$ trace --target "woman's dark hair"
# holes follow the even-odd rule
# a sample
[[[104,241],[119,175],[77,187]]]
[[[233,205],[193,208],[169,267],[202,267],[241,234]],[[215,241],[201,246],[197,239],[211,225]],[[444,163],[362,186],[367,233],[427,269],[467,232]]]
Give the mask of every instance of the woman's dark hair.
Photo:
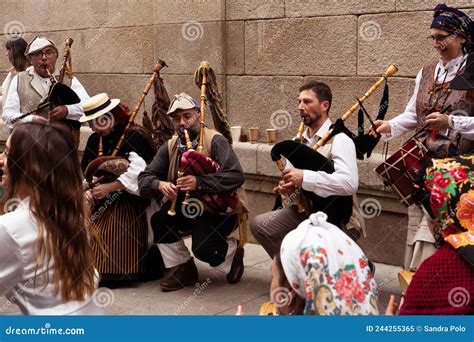
[[[38,225],[38,238],[36,246],[36,272],[43,269],[53,261],[54,272],[51,280],[47,271],[45,283],[53,283],[53,295],[60,295],[65,301],[81,301],[93,294],[95,287],[95,259],[89,243],[89,228],[82,184],[82,177],[76,146],[70,130],[63,124],[26,123],[15,127],[10,138],[10,146],[7,158],[8,186],[5,200],[15,198],[22,189],[26,189],[26,194],[29,198],[30,210]]]
[[[9,62],[13,65],[14,69],[18,72],[24,71],[30,64],[28,59],[25,53],[27,46],[27,42],[23,38],[20,37],[16,38],[11,38],[6,41],[5,47],[8,51]]]

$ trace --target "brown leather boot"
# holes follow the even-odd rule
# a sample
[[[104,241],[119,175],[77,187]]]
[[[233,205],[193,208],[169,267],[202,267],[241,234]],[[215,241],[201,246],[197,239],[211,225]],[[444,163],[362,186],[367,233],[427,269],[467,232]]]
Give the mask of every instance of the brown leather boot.
[[[194,285],[198,280],[198,272],[195,263],[192,257],[188,262],[176,266],[170,269],[170,270],[160,282],[160,286],[161,290],[166,292],[178,290],[190,285]]]

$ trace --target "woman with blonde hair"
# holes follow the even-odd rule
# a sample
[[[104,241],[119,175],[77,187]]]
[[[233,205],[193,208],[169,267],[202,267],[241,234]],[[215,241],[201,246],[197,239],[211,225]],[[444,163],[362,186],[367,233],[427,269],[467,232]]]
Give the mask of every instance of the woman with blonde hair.
[[[0,295],[5,295],[8,300],[18,305],[23,314],[47,315],[86,314],[99,314],[103,311],[94,305],[93,297],[98,283],[98,275],[94,266],[94,258],[90,246],[82,186],[82,175],[76,148],[70,131],[55,124],[28,123],[17,126],[7,140],[5,150],[0,156],[0,162],[3,171],[2,186],[7,189],[3,201],[3,207],[6,213],[0,217]]]

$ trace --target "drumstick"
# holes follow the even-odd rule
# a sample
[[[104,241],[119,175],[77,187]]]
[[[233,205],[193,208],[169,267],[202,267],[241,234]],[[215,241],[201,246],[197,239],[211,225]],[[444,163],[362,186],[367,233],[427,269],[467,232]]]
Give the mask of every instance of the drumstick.
[[[408,141],[416,137],[426,129],[429,125],[430,124],[425,124],[422,128],[417,131],[414,135],[407,140]],[[442,114],[451,109],[451,107],[453,106],[449,105],[445,107],[439,112]]]
[[[451,105],[448,105],[448,106],[441,110],[440,113],[442,114],[447,111],[447,110],[451,108]],[[435,130],[433,129],[431,133],[432,135],[432,139],[435,139],[436,138],[437,130]]]

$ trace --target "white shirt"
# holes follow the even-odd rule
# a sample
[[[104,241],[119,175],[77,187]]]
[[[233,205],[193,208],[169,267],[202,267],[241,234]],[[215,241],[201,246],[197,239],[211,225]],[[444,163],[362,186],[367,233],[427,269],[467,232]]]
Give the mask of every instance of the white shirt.
[[[358,187],[358,171],[355,146],[353,142],[347,135],[341,133],[334,136],[331,152],[331,158],[334,164],[335,172],[331,174],[321,171],[303,170],[304,174],[302,188],[307,191],[310,191],[321,197],[326,197],[334,195],[341,196],[346,196],[356,194]],[[303,137],[306,141],[306,145],[311,147],[328,131],[331,124],[329,117],[312,137],[309,136],[309,127],[303,133]],[[291,168],[293,167],[287,159],[286,167]]]
[[[0,295],[4,296],[11,302],[18,305],[23,314],[34,315],[103,314],[103,310],[95,305],[91,297],[82,302],[74,301],[65,302],[60,295],[54,296],[52,291],[54,286],[49,282],[44,288],[45,274],[49,272],[49,280],[53,279],[54,271],[54,258],[47,267],[39,266],[35,277],[37,250],[38,229],[36,221],[29,209],[29,199],[25,198],[15,210],[0,217]]]
[[[8,93],[9,88],[14,75],[12,71],[9,71],[9,72],[3,82],[1,88],[0,102],[2,103],[2,111],[4,107]]]
[[[422,68],[418,73],[415,82],[415,87],[414,92],[405,109],[405,111],[396,117],[388,121],[391,127],[391,134],[382,134],[383,140],[388,140],[402,136],[402,135],[415,129],[417,124],[416,106],[416,102],[422,75]],[[450,61],[444,65],[440,60],[437,64],[434,74],[434,80],[439,84],[443,82],[443,81],[448,82],[452,81],[458,71],[466,61],[468,55],[464,55]],[[452,130],[459,132],[466,139],[474,140],[474,117],[451,115],[450,116],[452,123]],[[439,75],[439,79],[436,80],[436,75]]]
[[[12,129],[16,124],[28,122],[32,122],[32,116],[30,115],[20,120],[14,124],[12,124],[12,120],[22,114],[20,111],[20,101],[18,91],[18,75],[16,75],[11,82],[6,101],[3,111],[2,118],[7,128]],[[84,114],[82,104],[85,100],[89,99],[89,95],[76,77],[73,77],[71,81],[71,89],[77,94],[81,101],[80,103],[66,106],[68,110],[67,119],[74,120],[78,120]],[[51,83],[50,78],[44,78],[38,75],[32,65],[25,70],[31,75],[39,81],[43,87],[43,97],[47,96]],[[31,108],[32,111],[35,108]]]

